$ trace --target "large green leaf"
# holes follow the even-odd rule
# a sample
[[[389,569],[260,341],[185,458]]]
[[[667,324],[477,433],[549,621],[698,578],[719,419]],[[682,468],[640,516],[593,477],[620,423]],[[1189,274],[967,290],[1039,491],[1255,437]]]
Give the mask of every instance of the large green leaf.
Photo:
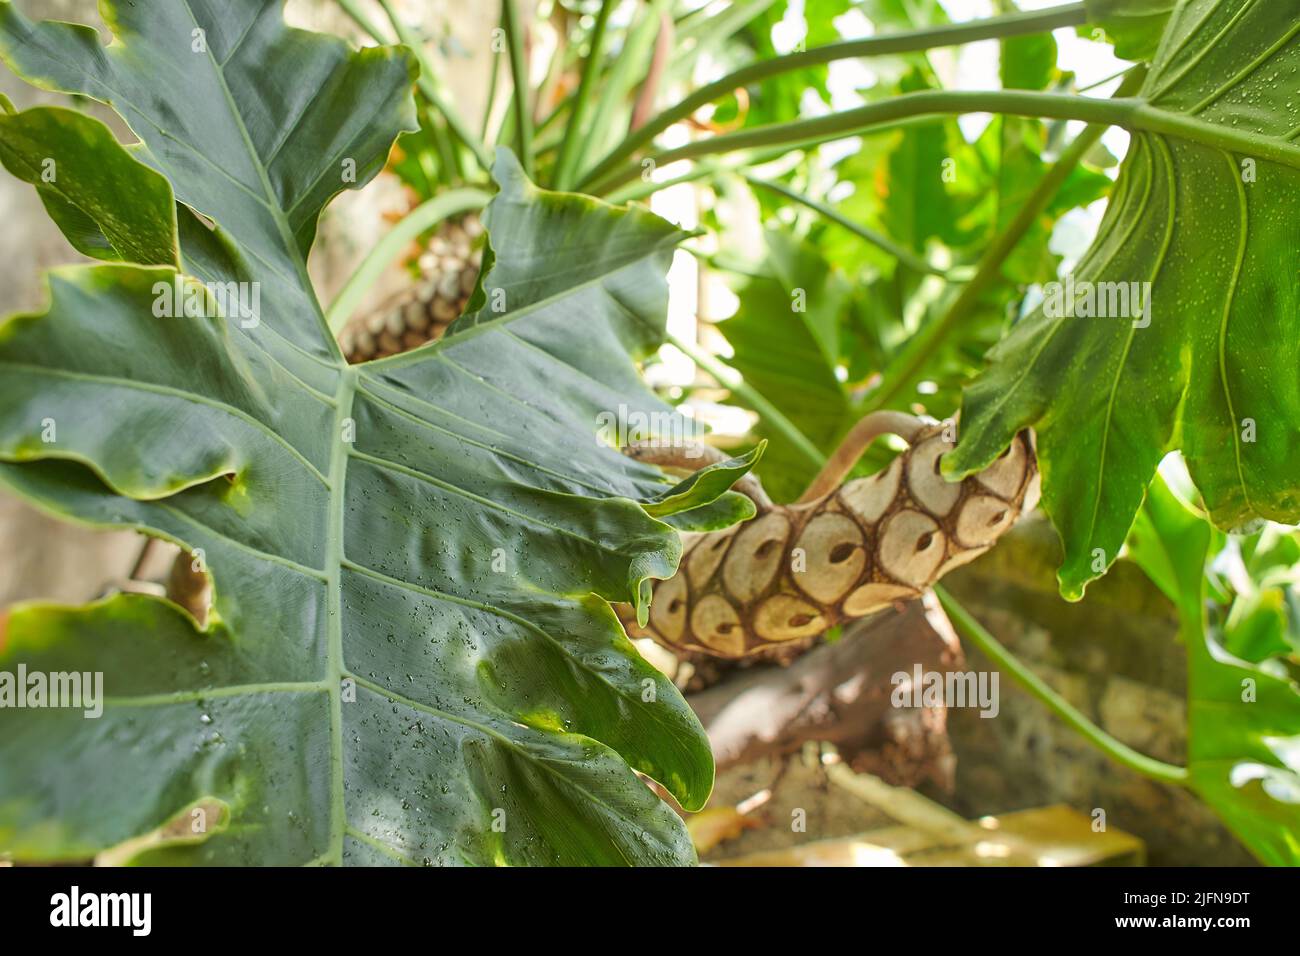
[[[1188,657],[1188,704],[1187,755],[1190,785],[1261,860],[1276,865],[1300,865],[1300,688],[1290,677],[1278,656],[1249,660],[1231,653],[1224,645],[1223,634],[1207,627],[1205,609],[1205,564],[1218,537],[1208,523],[1189,509],[1157,477],[1133,530],[1128,553],[1177,606]]]
[[[1295,257],[1300,241],[1300,147],[1293,144],[1300,120],[1295,74],[1300,67],[1300,0],[1190,0],[1176,9],[1135,108],[1164,133],[1136,133],[1099,234],[1075,277],[1077,283],[1151,283],[1150,317],[1084,318],[1038,311],[1017,326],[990,354],[993,364],[965,393],[961,444],[944,464],[950,476],[969,474],[989,464],[1021,428],[1036,427],[1044,481],[1044,504],[1064,539],[1065,559],[1059,576],[1065,596],[1077,598],[1117,555],[1157,464],[1166,451],[1180,447],[1215,522],[1230,529],[1261,517],[1283,522],[1300,521],[1300,342]]]
[[[181,206],[145,201],[134,189],[89,201],[65,179],[59,198],[109,240],[99,251],[135,249],[180,213],[170,241],[188,275],[266,282],[257,324],[214,315],[156,317],[159,291],[180,279],[174,268],[126,262],[55,270],[47,308],[0,324],[0,483],[55,514],[96,526],[134,527],[198,551],[215,584],[214,612],[205,630],[170,602],[124,595],[83,608],[18,607],[0,636],[0,667],[15,672],[102,671],[107,705],[98,720],[69,709],[0,709],[0,851],[21,860],[82,858],[154,830],[199,805],[221,808],[199,839],[138,851],[139,862],[683,863],[694,857],[680,820],[632,771],[655,777],[688,809],[702,806],[711,786],[711,756],[698,723],[672,685],[636,655],[607,602],[646,603],[650,578],[669,578],[681,551],[676,524],[712,528],[737,496],[709,475],[677,487],[596,437],[603,412],[654,415],[671,430],[680,423],[640,382],[630,361],[663,337],[668,259],[680,232],[650,214],[532,190],[508,153],[497,164],[502,191],[486,215],[496,260],[482,282],[492,314],[434,345],[380,362],[348,368],[329,339],[302,265],[320,208],[336,190],[335,158],[348,153],[373,172],[410,114],[408,55],[393,48],[351,53],[335,40],[284,30],[276,2],[168,3],[104,4],[119,40],[105,51],[86,27],[29,23],[0,5],[0,46],[7,60],[49,84],[111,98],[144,142],[137,154],[165,173]],[[81,114],[55,109],[16,119],[69,178],[97,163],[161,197],[164,184]],[[621,239],[582,249],[582,269],[528,282],[565,259],[552,241],[561,223]],[[191,29],[205,29],[212,57],[190,53]],[[734,477],[753,459],[717,468]]]

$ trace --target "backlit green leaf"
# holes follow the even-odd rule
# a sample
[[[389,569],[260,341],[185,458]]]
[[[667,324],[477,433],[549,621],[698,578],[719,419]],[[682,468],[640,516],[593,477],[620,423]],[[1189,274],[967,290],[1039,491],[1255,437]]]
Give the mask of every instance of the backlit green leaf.
[[[1300,0],[1262,4],[1241,0],[1193,0],[1178,7],[1134,108],[1157,120],[1167,132],[1135,134],[1098,237],[1073,278],[1077,314],[1064,307],[1070,286],[1021,323],[990,353],[993,366],[965,391],[961,444],[944,464],[951,476],[968,474],[990,463],[1020,428],[1035,427],[1044,479],[1044,505],[1065,540],[1062,592],[1075,599],[1117,556],[1157,463],[1166,452],[1179,447],[1217,525],[1230,529],[1263,517],[1284,523],[1300,520],[1300,376],[1300,341],[1294,320],[1300,306],[1295,257],[1300,244],[1300,148],[1294,141],[1300,122],[1296,78],[1300,63]],[[1179,134],[1192,128],[1220,132],[1243,148],[1217,148]],[[1086,318],[1090,297],[1099,316]]]

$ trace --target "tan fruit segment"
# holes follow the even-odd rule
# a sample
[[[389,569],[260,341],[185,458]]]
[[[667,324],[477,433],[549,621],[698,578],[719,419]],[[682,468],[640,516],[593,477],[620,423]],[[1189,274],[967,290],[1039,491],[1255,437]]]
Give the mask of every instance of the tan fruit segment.
[[[889,466],[872,476],[847,482],[839,491],[839,496],[845,506],[868,524],[873,524],[879,520],[894,501],[898,491],[904,462],[898,457]]]
[[[826,630],[829,624],[826,616],[819,607],[809,602],[788,594],[776,594],[760,604],[754,616],[754,628],[759,637],[771,642],[781,642],[817,636]]]
[[[680,641],[684,635],[688,609],[688,597],[686,580],[680,575],[676,575],[655,589],[651,606],[649,624],[655,631],[671,641]]]
[[[702,536],[700,541],[684,560],[687,576],[693,589],[700,592],[712,578],[727,551],[733,535],[740,527],[734,526],[724,531]]]
[[[722,570],[723,581],[729,594],[741,603],[748,603],[768,588],[786,557],[785,547],[790,531],[790,521],[781,511],[773,511],[749,521],[736,536]]]
[[[882,568],[899,581],[917,588],[925,587],[945,557],[945,536],[933,517],[916,510],[903,510],[893,515],[885,522],[880,542],[880,561]]]
[[[824,604],[835,603],[845,595],[862,574],[867,562],[863,534],[857,523],[844,515],[833,513],[823,513],[812,517],[797,540],[796,547],[803,550],[801,562],[797,553],[792,559],[792,577],[797,587],[814,600]]]
[[[1023,441],[1015,440],[1004,453],[983,471],[974,476],[978,482],[994,494],[1003,498],[1009,498],[1015,495],[1023,483],[1028,462],[1028,449]]]
[[[1012,506],[1002,499],[984,495],[978,495],[969,499],[963,504],[956,523],[955,536],[964,547],[975,548],[989,545],[1001,535],[1017,515]]]
[[[940,458],[954,446],[943,440],[942,435],[936,435],[918,445],[909,456],[907,471],[909,489],[914,500],[933,516],[942,517],[947,515],[962,493],[962,484],[946,480],[939,472]]]
[[[1037,508],[1041,495],[1042,476],[1041,472],[1034,466],[1030,479],[1026,484],[1020,508],[1022,514]]]
[[[735,608],[722,595],[710,594],[699,601],[690,616],[691,629],[697,640],[707,648],[723,656],[740,656],[745,650],[745,634]]]
[[[916,597],[919,592],[914,589],[895,584],[873,582],[863,585],[852,592],[845,601],[843,605],[844,612],[851,617],[860,617],[889,606],[896,602]]]
[[[950,558],[941,565],[935,575],[935,581],[940,580],[951,571],[976,559],[988,551],[990,546],[980,548],[962,549],[956,549]]]

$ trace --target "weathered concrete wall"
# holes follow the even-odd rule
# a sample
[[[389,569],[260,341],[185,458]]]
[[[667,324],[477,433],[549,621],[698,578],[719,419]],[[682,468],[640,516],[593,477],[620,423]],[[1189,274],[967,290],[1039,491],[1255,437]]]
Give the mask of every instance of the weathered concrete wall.
[[[948,587],[1004,645],[1099,726],[1134,749],[1175,765],[1185,761],[1186,657],[1172,606],[1131,562],[1118,562],[1106,577],[1090,586],[1085,601],[1071,605],[1058,596],[1054,574],[1061,555],[1055,534],[1044,518],[1037,517],[1023,523],[984,558],[949,577]],[[996,718],[980,718],[975,710],[949,710],[948,725],[958,763],[954,796],[936,795],[967,817],[1064,802],[1087,814],[1100,807],[1109,823],[1140,836],[1148,843],[1150,862],[1157,865],[1248,865],[1254,861],[1206,806],[1187,791],[1159,784],[1114,763],[1053,715],[1005,674],[1000,674],[1001,708]],[[969,668],[979,671],[995,669],[987,659],[965,641]]]

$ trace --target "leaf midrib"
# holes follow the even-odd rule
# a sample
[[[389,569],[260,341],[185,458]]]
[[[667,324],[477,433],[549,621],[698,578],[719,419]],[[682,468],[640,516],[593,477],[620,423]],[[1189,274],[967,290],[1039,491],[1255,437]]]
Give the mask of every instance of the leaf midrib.
[[[331,733],[331,790],[329,859],[341,865],[345,830],[347,825],[343,757],[342,705],[343,656],[342,637],[341,575],[344,557],[344,539],[346,515],[346,484],[350,447],[343,439],[343,425],[351,416],[359,377],[356,370],[350,367],[343,370],[336,395],[337,400],[329,474],[330,488],[330,509],[326,539],[327,607],[327,672]]]

